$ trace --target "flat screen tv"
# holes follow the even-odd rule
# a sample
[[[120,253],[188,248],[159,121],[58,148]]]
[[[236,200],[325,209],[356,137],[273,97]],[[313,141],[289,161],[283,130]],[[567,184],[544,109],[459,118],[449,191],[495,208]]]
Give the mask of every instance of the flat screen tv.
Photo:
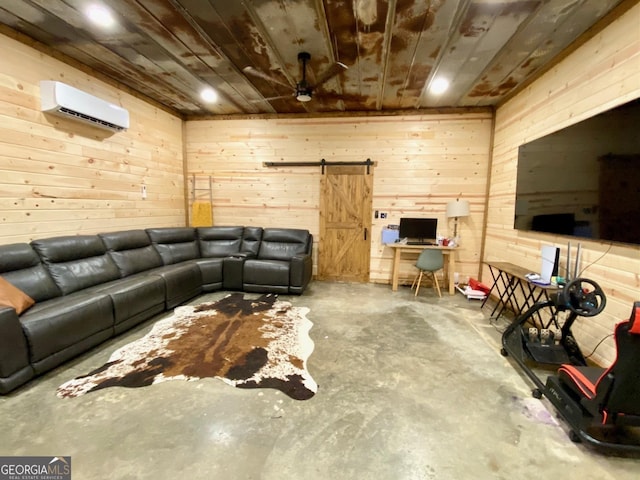
[[[533,231],[605,241],[640,244],[640,98],[520,146],[518,153],[516,197],[514,229]]]
[[[399,238],[407,238],[410,243],[435,243],[437,235],[437,218],[401,218],[399,226]]]

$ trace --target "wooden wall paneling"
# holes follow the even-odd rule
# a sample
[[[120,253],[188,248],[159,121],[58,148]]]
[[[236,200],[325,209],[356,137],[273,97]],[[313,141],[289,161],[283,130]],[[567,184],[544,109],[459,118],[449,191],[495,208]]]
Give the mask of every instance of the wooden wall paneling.
[[[484,259],[508,261],[535,271],[539,270],[541,245],[556,245],[562,248],[561,262],[565,262],[568,237],[513,230],[518,147],[522,144],[550,133],[640,96],[640,36],[628,34],[637,31],[637,20],[640,16],[640,4],[630,10],[509,101],[497,109],[488,201]],[[574,255],[576,243],[581,242],[583,274],[599,283],[607,293],[608,303],[604,312],[597,317],[577,320],[574,332],[583,349],[587,354],[607,335],[612,332],[614,324],[629,316],[632,301],[640,299],[640,246],[571,239]],[[604,365],[610,363],[614,356],[613,343],[609,338],[598,349],[592,359]],[[486,266],[482,272],[483,279],[491,279]]]
[[[265,168],[263,162],[301,161],[316,162],[323,158],[329,161],[363,161],[370,157],[374,162],[373,210],[387,213],[387,218],[372,219],[371,269],[370,282],[389,283],[391,275],[391,252],[381,244],[381,232],[385,225],[398,223],[401,216],[436,216],[443,234],[451,233],[453,226],[444,216],[447,202],[460,196],[471,201],[472,214],[459,224],[464,247],[457,253],[461,277],[477,276],[483,223],[492,116],[488,113],[461,114],[287,119],[230,119],[187,122],[186,152],[189,175],[212,175],[214,179],[214,218],[216,224],[235,224],[308,228],[318,239],[320,167],[286,168]],[[413,278],[413,262],[407,259],[402,265],[402,280],[406,283]]]
[[[44,237],[156,226],[184,226],[185,207],[184,200],[182,120],[39,51],[0,34],[0,44],[3,54],[0,70],[0,191],[0,243],[22,242]],[[40,112],[39,81],[45,79],[59,80],[128,109],[131,117],[131,127],[127,132],[111,133],[88,125]],[[147,198],[142,200],[141,187],[147,185]]]

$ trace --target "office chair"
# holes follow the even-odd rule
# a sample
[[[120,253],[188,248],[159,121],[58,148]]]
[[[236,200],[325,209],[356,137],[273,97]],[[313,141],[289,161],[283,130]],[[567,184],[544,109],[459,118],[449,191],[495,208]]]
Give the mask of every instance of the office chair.
[[[419,295],[418,294],[423,275],[426,272],[430,272],[433,278],[434,285],[439,297],[441,297],[441,293],[437,277],[435,272],[444,268],[444,257],[442,251],[438,249],[425,249],[420,254],[415,265],[418,268],[419,272],[414,279],[411,288],[416,287],[415,296]]]

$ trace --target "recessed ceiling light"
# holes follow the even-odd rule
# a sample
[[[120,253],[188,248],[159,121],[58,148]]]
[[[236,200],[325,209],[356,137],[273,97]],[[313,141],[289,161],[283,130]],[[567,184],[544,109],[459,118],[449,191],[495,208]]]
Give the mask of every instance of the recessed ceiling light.
[[[95,24],[101,27],[106,28],[110,28],[115,24],[115,20],[110,10],[106,7],[100,4],[93,4],[88,6],[85,12],[87,17]]]
[[[430,86],[430,92],[436,95],[442,94],[443,93],[448,89],[449,85],[449,81],[444,78],[440,77],[433,80]]]
[[[205,88],[201,91],[201,99],[208,103],[213,103],[217,101],[218,97],[218,96],[217,92],[213,89],[209,87]]]

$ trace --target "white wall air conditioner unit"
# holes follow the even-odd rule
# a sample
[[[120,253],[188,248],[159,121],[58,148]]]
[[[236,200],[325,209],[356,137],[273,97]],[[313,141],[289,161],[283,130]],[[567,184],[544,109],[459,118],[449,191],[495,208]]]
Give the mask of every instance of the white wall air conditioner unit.
[[[129,128],[129,111],[119,106],[114,105],[92,95],[60,82],[45,80],[40,82],[41,96],[41,111],[73,118],[93,125],[102,128],[114,131],[122,131]]]

